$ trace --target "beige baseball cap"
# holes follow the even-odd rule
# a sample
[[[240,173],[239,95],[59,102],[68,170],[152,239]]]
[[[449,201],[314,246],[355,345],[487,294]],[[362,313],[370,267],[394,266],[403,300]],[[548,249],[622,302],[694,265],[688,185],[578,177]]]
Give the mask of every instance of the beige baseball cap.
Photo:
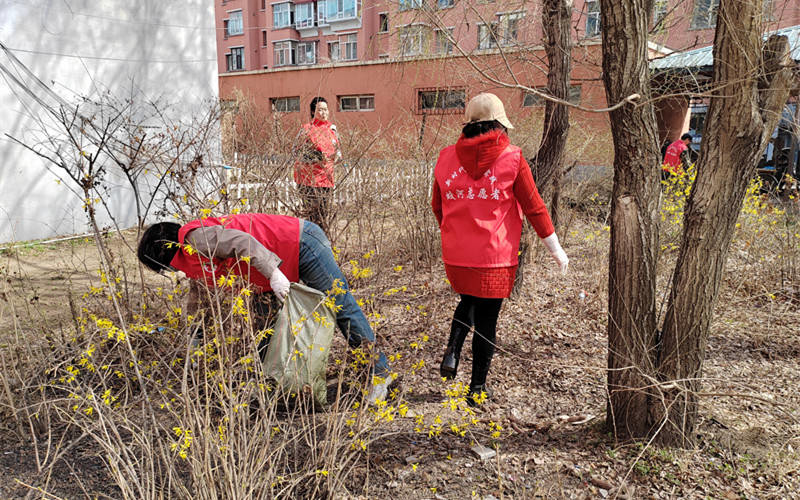
[[[508,129],[514,128],[508,119],[502,101],[495,95],[491,93],[480,93],[471,99],[466,107],[465,116],[468,122],[489,121],[496,120]]]

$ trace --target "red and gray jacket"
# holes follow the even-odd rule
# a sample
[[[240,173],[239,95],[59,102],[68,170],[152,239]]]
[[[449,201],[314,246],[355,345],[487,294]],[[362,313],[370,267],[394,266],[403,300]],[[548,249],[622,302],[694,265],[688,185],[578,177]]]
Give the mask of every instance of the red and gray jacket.
[[[237,214],[217,218],[210,217],[193,221],[181,227],[178,236],[181,247],[170,263],[172,267],[184,272],[190,278],[203,281],[210,287],[216,286],[219,277],[227,277],[229,273],[242,277],[258,291],[270,291],[269,277],[277,266],[291,282],[299,281],[299,243],[302,220],[288,216],[264,214]],[[247,262],[243,257],[250,258]]]

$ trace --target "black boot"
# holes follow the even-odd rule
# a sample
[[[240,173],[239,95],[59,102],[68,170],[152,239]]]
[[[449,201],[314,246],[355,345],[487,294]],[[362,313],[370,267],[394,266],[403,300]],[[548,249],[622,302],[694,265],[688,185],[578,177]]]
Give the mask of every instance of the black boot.
[[[495,349],[495,332],[491,330],[486,334],[481,332],[476,329],[473,339],[473,362],[470,386],[467,398],[467,402],[470,406],[474,407],[489,400],[493,397],[493,393],[487,386],[486,381]],[[486,393],[486,397],[482,397],[482,393]]]
[[[468,405],[472,407],[476,407],[489,401],[493,398],[494,394],[490,387],[485,383],[481,385],[470,385],[469,392],[466,400]]]
[[[447,348],[440,366],[440,375],[448,380],[454,379],[456,375],[461,353],[462,347],[466,337],[470,330],[462,325],[453,323]]]

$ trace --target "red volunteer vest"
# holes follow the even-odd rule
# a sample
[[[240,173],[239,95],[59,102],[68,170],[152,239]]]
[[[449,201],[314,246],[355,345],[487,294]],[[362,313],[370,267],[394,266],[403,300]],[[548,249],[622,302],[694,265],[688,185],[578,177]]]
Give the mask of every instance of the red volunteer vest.
[[[682,172],[680,155],[689,148],[682,140],[677,140],[669,145],[666,151],[664,159],[664,169],[674,174]]]
[[[269,250],[278,255],[282,260],[280,269],[292,283],[299,281],[299,254],[300,222],[297,218],[279,215],[257,214],[236,214],[219,218],[211,217],[193,221],[181,227],[178,235],[179,243],[183,245],[187,234],[193,229],[221,225],[226,228],[235,229],[248,233]],[[182,247],[171,261],[171,266],[184,272],[189,278],[203,280],[210,287],[216,286],[217,280],[220,276],[226,276],[230,273],[249,279],[249,283],[261,291],[271,291],[269,279],[243,261],[238,261],[234,258],[222,259],[217,258],[209,259],[195,252],[191,255]]]
[[[442,216],[441,233],[443,261],[449,265],[465,267],[506,267],[518,264],[518,253],[522,224],[522,211],[513,193],[513,185],[518,172],[521,155],[520,147],[509,146],[502,152],[491,167],[477,180],[472,179],[460,163],[454,145],[442,150],[433,173],[442,195]]]
[[[296,183],[314,187],[334,187],[334,161],[338,140],[330,122],[323,122],[315,120],[311,123],[304,124],[302,128],[306,136],[316,148],[323,153],[325,160],[321,163],[305,163],[299,160],[295,165],[294,178]]]

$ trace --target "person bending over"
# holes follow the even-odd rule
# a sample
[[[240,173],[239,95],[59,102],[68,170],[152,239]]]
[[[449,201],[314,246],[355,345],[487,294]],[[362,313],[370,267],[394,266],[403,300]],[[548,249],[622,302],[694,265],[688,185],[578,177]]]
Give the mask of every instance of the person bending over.
[[[365,315],[350,292],[347,280],[335,261],[328,238],[319,226],[312,222],[289,216],[254,213],[202,218],[182,225],[171,222],[155,223],[145,231],[139,243],[137,255],[140,261],[153,271],[178,270],[184,272],[186,276],[212,287],[217,286],[219,277],[234,274],[245,280],[256,293],[273,292],[282,301],[289,292],[290,282],[302,281],[308,286],[324,293],[334,287],[335,281],[346,293],[335,295],[336,305],[340,306],[336,318],[337,325],[352,348],[375,343],[375,335]],[[377,349],[373,373],[373,384],[368,397],[371,403],[385,398],[391,379],[387,357]]]

